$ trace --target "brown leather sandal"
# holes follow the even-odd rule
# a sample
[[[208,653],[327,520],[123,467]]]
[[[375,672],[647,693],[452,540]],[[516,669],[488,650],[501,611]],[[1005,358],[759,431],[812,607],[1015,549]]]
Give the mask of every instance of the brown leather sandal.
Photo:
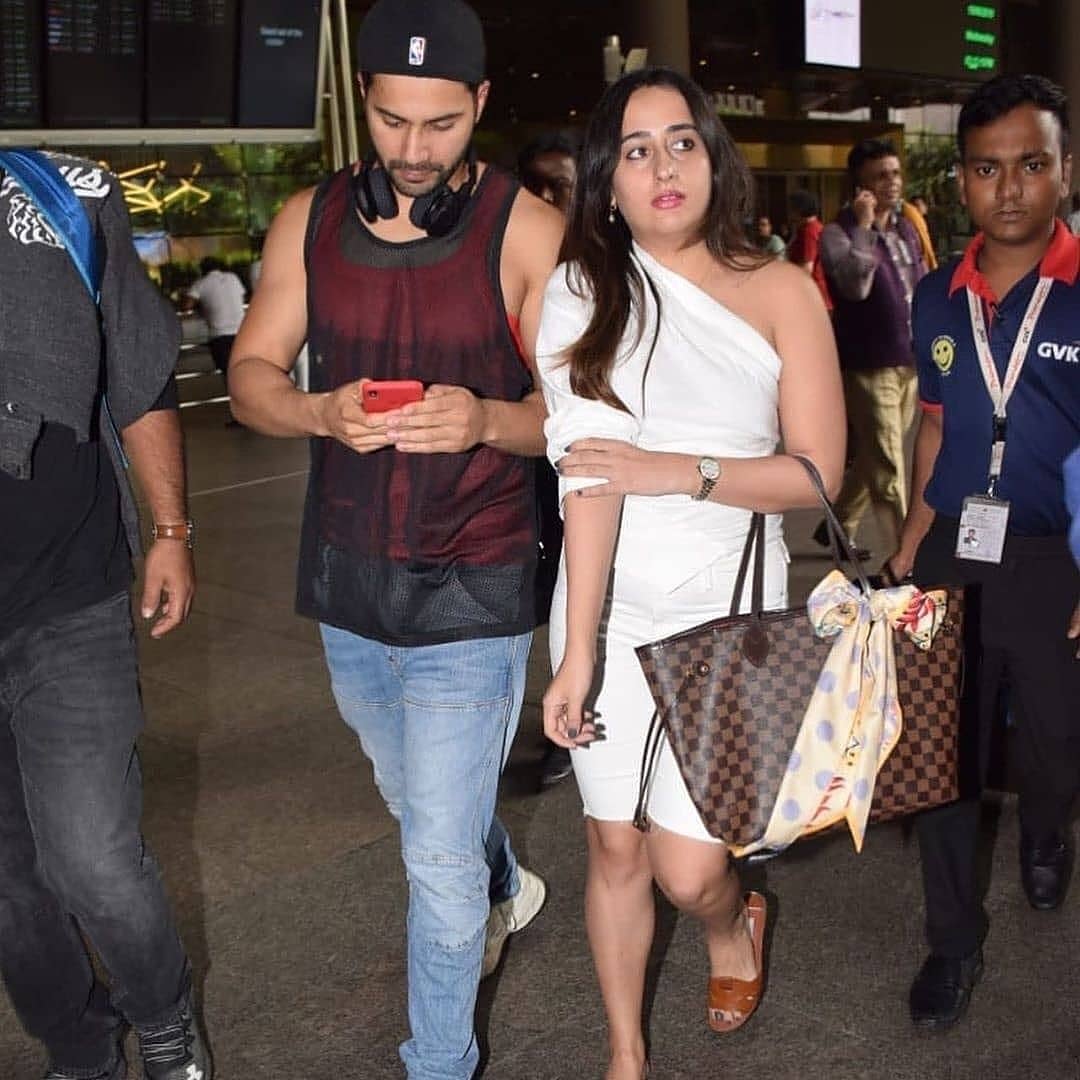
[[[760,1002],[763,984],[763,948],[767,909],[765,897],[759,893],[751,892],[746,895],[744,910],[753,945],[757,974],[752,980],[745,980],[729,977],[714,977],[709,980],[707,1018],[709,1027],[716,1033],[728,1033],[741,1027],[751,1016]]]

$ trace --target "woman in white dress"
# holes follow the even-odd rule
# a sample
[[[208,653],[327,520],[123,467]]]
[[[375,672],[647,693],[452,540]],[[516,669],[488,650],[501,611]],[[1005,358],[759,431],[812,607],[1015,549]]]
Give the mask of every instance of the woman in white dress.
[[[778,443],[815,461],[832,493],[841,483],[845,430],[841,385],[831,328],[816,285],[800,268],[763,257],[747,245],[742,227],[752,208],[752,184],[745,165],[700,88],[670,71],[656,69],[630,74],[606,92],[587,128],[561,265],[547,288],[537,351],[549,413],[549,455],[559,471],[566,546],[551,619],[552,683],[544,699],[544,728],[551,741],[571,749],[584,807],[589,852],[585,918],[609,1024],[611,1058],[606,1080],[637,1080],[647,1073],[641,1018],[646,964],[654,927],[653,881],[678,908],[703,921],[710,962],[707,1020],[715,1031],[730,1031],[745,1021],[760,998],[764,898],[752,893],[745,901],[727,850],[707,834],[666,743],[651,788],[647,834],[632,827],[643,747],[654,706],[632,648],[727,613],[752,510],[768,513],[766,587],[769,607],[785,605],[787,560],[779,515],[785,509],[817,505],[807,474],[798,462],[776,452]]]

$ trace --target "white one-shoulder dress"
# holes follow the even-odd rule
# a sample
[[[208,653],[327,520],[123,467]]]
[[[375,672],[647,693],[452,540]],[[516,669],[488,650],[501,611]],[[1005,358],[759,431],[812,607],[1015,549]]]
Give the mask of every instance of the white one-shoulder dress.
[[[635,246],[634,259],[655,285],[660,297],[660,327],[647,375],[645,370],[658,314],[648,288],[645,330],[635,348],[633,327],[629,328],[612,374],[611,385],[632,414],[572,394],[564,354],[588,325],[592,305],[571,289],[573,270],[561,265],[547,284],[536,353],[549,415],[545,430],[549,457],[554,465],[573,441],[585,438],[621,439],[644,449],[721,457],[751,458],[771,455],[779,442],[778,391],[781,358],[759,332],[703,291]],[[632,821],[636,804],[644,743],[655,706],[633,648],[729,613],[738,565],[750,524],[750,511],[675,495],[625,497],[608,598],[600,628],[596,698],[592,706],[605,730],[605,738],[572,754],[585,814],[602,821]],[[695,839],[711,840],[690,797],[665,739],[650,790],[648,814],[656,825]],[[787,556],[779,515],[769,515],[766,526],[765,604],[769,609],[787,606]],[[550,648],[553,671],[558,669],[565,649],[567,596],[565,560],[559,573],[550,619]],[[560,501],[576,489],[604,482],[596,479],[560,478]],[[749,586],[739,609],[749,607]]]

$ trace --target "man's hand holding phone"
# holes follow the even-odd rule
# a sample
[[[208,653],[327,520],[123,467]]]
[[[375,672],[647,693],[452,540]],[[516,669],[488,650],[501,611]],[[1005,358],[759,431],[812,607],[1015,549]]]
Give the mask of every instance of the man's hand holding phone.
[[[366,454],[393,444],[387,435],[385,413],[366,411],[363,404],[364,387],[375,385],[369,379],[344,384],[323,397],[321,407],[323,425],[326,434],[358,453]]]
[[[462,453],[485,441],[487,426],[487,415],[484,402],[469,390],[459,386],[433,385],[428,388],[421,402],[406,405],[387,417],[387,436],[399,451],[410,453]]]
[[[859,226],[869,229],[873,224],[877,211],[877,199],[871,190],[864,188],[858,188],[852,203],[852,208]]]
[[[466,451],[484,441],[487,419],[483,401],[465,387],[433,385],[425,392],[421,383],[413,380],[376,381],[366,379],[344,385],[323,398],[322,412],[326,433],[358,453],[369,453],[391,445],[405,453],[458,453]]]

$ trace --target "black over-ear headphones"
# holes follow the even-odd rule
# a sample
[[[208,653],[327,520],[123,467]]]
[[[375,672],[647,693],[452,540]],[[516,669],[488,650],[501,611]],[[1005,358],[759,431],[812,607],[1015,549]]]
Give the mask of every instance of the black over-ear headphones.
[[[468,174],[466,182],[456,191],[444,180],[429,193],[414,200],[409,215],[412,224],[435,238],[445,236],[457,225],[475,190],[477,179],[477,162],[475,150],[470,146],[467,156]],[[365,221],[372,223],[380,218],[386,220],[395,218],[399,212],[397,196],[385,169],[379,165],[374,155],[370,155],[353,177],[353,191],[356,208]]]

